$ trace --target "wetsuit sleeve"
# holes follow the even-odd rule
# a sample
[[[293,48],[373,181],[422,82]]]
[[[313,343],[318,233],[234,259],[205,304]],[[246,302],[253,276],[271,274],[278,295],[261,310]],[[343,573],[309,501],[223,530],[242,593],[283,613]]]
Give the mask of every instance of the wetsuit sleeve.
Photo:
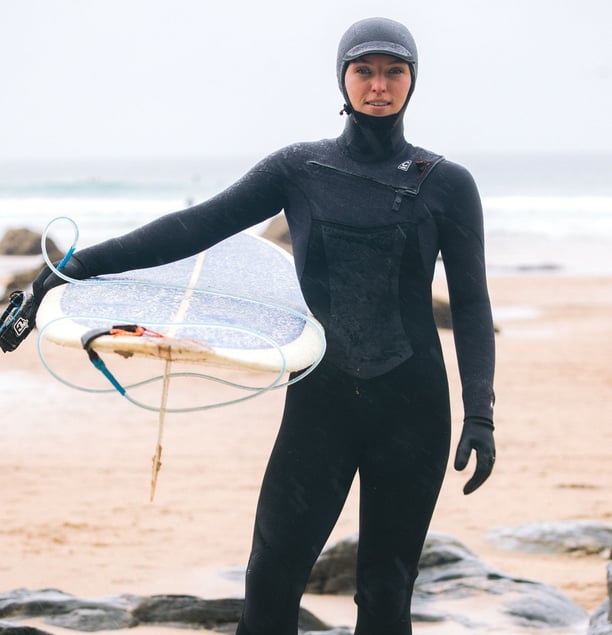
[[[455,344],[461,380],[465,417],[483,417],[492,421],[494,396],[493,385],[495,358],[494,329],[486,278],[483,219],[481,200],[472,176],[462,166],[446,161],[439,166],[438,178],[442,180],[442,186],[445,196],[444,213],[438,222],[441,254],[444,264],[448,286]]]
[[[168,214],[129,233],[78,251],[77,255],[86,272],[86,277],[103,274],[120,272],[165,264],[193,255],[236,233],[276,215],[285,205],[283,181],[275,166],[274,156],[265,159],[234,184],[211,199],[183,210]]]

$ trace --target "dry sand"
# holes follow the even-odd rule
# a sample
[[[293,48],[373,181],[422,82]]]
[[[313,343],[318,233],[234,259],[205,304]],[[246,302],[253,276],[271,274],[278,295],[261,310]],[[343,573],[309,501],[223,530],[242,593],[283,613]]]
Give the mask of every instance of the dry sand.
[[[279,420],[283,391],[273,391],[239,405],[192,414],[169,414],[165,422],[163,460],[155,501],[149,502],[150,467],[158,430],[157,414],[133,407],[116,393],[105,396],[79,392],[63,385],[50,376],[38,360],[35,337],[31,337],[17,352],[1,356],[0,376],[3,390],[0,529],[0,590],[54,588],[83,597],[123,594],[185,593],[210,598],[241,594],[241,584],[218,572],[244,566],[248,555],[258,487]],[[510,573],[539,580],[560,589],[589,612],[599,605],[606,596],[606,561],[599,556],[538,555],[499,551],[487,541],[487,532],[496,527],[527,522],[584,519],[612,522],[612,429],[609,410],[612,393],[612,278],[576,278],[530,275],[491,278],[490,291],[500,332],[497,338],[496,411],[498,459],[494,475],[481,489],[467,498],[460,492],[467,475],[455,473],[451,465],[431,528],[456,536],[488,563]],[[351,598],[305,598],[304,605],[336,625],[350,623],[355,615]],[[87,381],[91,372],[83,352],[49,351],[51,365],[73,380]],[[460,394],[451,333],[441,333],[450,375],[456,435],[460,432]],[[194,395],[216,399],[227,390],[216,384],[176,384],[170,389],[177,403],[189,403]],[[358,501],[353,492],[331,538],[332,542],[357,532]],[[122,378],[151,370],[138,362],[106,359]],[[171,633],[172,629],[139,627],[140,635]],[[266,377],[231,373],[236,380],[265,381]],[[447,633],[447,629],[422,625],[415,632]],[[67,632],[38,623],[53,634]],[[443,284],[436,282],[437,295],[444,294]]]

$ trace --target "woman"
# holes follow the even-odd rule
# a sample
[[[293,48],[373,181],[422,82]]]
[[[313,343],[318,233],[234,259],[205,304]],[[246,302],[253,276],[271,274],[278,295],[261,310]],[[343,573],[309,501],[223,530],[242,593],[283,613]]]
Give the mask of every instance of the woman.
[[[238,635],[286,635],[296,633],[299,603],[313,565],[334,526],[357,471],[360,478],[360,536],[357,569],[357,635],[403,635],[411,633],[410,603],[418,562],[447,464],[451,432],[447,378],[432,310],[431,286],[437,254],[442,253],[447,276],[464,402],[464,425],[454,465],[464,470],[473,449],[477,455],[477,468],[463,492],[470,493],[488,478],[494,463],[493,398],[494,337],[485,273],[481,203],[474,182],[466,169],[406,142],[403,131],[403,117],[417,78],[417,51],[412,36],[401,23],[375,17],[352,25],[340,41],[336,75],[345,100],[346,126],[339,138],[291,145],[265,158],[233,186],[206,202],[159,219],[128,234],[78,252],[63,270],[75,279],[162,264],[194,254],[243,229],[285,211],[292,238],[296,268],[305,300],[326,331],[328,346],[324,360],[311,375],[288,388],[282,422],[262,484],[246,581],[245,610],[237,631]],[[60,280],[46,269],[34,283],[34,295],[40,297]]]

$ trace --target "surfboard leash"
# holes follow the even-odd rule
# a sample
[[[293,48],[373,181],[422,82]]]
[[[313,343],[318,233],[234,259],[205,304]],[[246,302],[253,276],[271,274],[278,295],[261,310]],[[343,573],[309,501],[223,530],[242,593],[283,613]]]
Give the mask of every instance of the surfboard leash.
[[[142,326],[135,324],[123,324],[105,328],[93,329],[85,333],[81,338],[82,345],[94,367],[102,373],[122,396],[126,396],[126,390],[111,372],[92,346],[96,339],[103,336],[132,336],[136,337],[147,336],[160,338],[164,337],[162,334]]]
[[[93,329],[84,334],[81,338],[82,345],[94,367],[102,373],[122,396],[126,396],[126,390],[111,372],[92,346],[96,339],[103,336],[124,336],[141,337],[145,336],[159,338],[164,338],[162,334],[137,324],[121,324],[106,328]],[[161,401],[159,411],[157,445],[152,460],[150,487],[150,503],[154,500],[158,477],[162,464],[161,458],[162,452],[162,441],[166,414],[171,373],[171,359],[166,360],[163,381]]]
[[[37,346],[41,362],[56,379],[70,387],[89,392],[106,392],[115,390],[133,404],[144,409],[159,412],[157,443],[151,466],[150,501],[154,500],[158,476],[161,468],[162,442],[166,413],[171,412],[194,412],[238,403],[272,390],[290,385],[309,374],[322,359],[325,349],[325,338],[322,328],[307,315],[290,308],[278,306],[248,298],[240,298],[261,305],[281,309],[291,315],[299,317],[314,326],[321,338],[322,348],[319,358],[316,362],[287,381],[282,381],[287,369],[286,359],[278,343],[268,336],[252,330],[223,325],[201,323],[194,326],[223,328],[241,332],[261,339],[278,352],[281,362],[281,369],[268,385],[255,387],[240,384],[202,373],[179,373],[171,372],[171,359],[167,357],[163,375],[129,385],[124,387],[108,368],[93,346],[97,338],[104,336],[122,336],[162,338],[166,336],[151,329],[137,324],[117,324],[110,327],[90,329],[81,338],[81,343],[92,364],[111,383],[112,389],[102,390],[90,390],[67,381],[51,370],[43,354],[41,346],[44,331],[54,322],[60,321],[62,317],[54,320],[40,328]],[[168,409],[169,386],[171,377],[183,377],[205,379],[248,391],[252,393],[235,399],[193,407]],[[66,217],[61,217],[49,223],[44,231],[41,243],[44,259],[47,264],[56,274],[67,282],[82,284],[106,284],[100,280],[90,282],[71,279],[60,271],[73,255],[78,239],[78,227],[74,221]],[[60,263],[56,267],[51,262],[46,251],[46,237],[51,224],[59,219],[67,220],[74,226],[75,240]],[[128,393],[128,389],[136,388],[160,379],[163,381],[160,405],[156,408],[136,400]],[[22,291],[11,300],[8,308],[0,318],[0,326],[11,326],[25,309],[28,304]],[[208,290],[194,289],[193,292],[237,298],[233,295]],[[27,323],[30,329],[34,328],[37,305],[32,312],[32,321]],[[4,330],[0,328],[0,336],[4,335]],[[118,284],[115,280],[109,284]],[[168,286],[155,284],[151,286]]]
[[[234,294],[207,289],[192,289],[191,291],[212,296],[245,301],[264,307],[280,310],[290,316],[298,318],[310,325],[319,336],[321,341],[321,348],[318,358],[309,366],[303,369],[287,380],[283,381],[287,368],[285,356],[279,344],[270,336],[251,329],[229,325],[223,325],[212,322],[195,322],[188,325],[197,328],[216,328],[234,331],[257,338],[265,343],[278,353],[280,361],[280,369],[271,382],[264,386],[250,386],[226,380],[216,376],[202,373],[173,372],[172,377],[187,377],[204,379],[247,391],[251,394],[234,399],[198,406],[179,408],[168,408],[168,412],[189,413],[239,403],[275,389],[285,388],[304,378],[316,368],[322,359],[326,348],[325,335],[321,326],[309,315],[289,307]],[[76,249],[79,238],[79,231],[77,223],[69,217],[61,216],[51,220],[44,230],[41,240],[41,246],[44,259],[47,264],[56,275],[68,282],[81,285],[98,285],[103,284],[120,285],[129,283],[118,280],[93,279],[89,280],[72,279],[61,271]],[[115,326],[90,330],[81,339],[82,344],[95,368],[103,374],[115,390],[136,406],[152,411],[159,411],[159,407],[147,405],[133,398],[130,394],[131,389],[164,379],[163,375],[123,386],[92,347],[95,338],[105,335],[123,335],[165,337],[149,328],[134,324],[119,324]],[[52,225],[58,221],[68,221],[74,228],[74,239],[62,261],[56,266],[51,262],[46,249],[47,235]],[[46,360],[42,350],[43,335],[50,326],[67,318],[57,318],[43,325],[39,325],[38,346],[39,357],[47,370],[59,381],[70,387],[88,392],[105,393],[105,389],[88,389],[66,380],[52,370]],[[162,284],[139,280],[138,284],[166,289],[185,290],[185,286]],[[112,318],[108,319],[92,315],[83,315],[76,318],[94,322],[103,319],[110,322]],[[176,327],[177,322],[170,323],[156,323],[157,326]]]

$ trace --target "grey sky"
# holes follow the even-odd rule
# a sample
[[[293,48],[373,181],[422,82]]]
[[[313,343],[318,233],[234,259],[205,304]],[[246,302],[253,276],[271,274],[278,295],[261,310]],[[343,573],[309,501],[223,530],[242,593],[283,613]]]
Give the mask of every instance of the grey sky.
[[[384,3],[359,0],[310,0],[298,4],[287,0],[245,0],[218,2],[201,0],[0,0],[0,72],[3,82],[0,110],[0,159],[22,158],[184,156],[231,154],[260,155],[294,141],[336,136],[344,124],[338,113],[342,103],[335,79],[335,49],[341,33],[355,20],[380,13],[403,22],[412,30],[420,50],[420,70],[416,91],[406,117],[407,136],[413,142],[446,154],[484,152],[612,152],[612,1],[601,0],[388,0]]]

